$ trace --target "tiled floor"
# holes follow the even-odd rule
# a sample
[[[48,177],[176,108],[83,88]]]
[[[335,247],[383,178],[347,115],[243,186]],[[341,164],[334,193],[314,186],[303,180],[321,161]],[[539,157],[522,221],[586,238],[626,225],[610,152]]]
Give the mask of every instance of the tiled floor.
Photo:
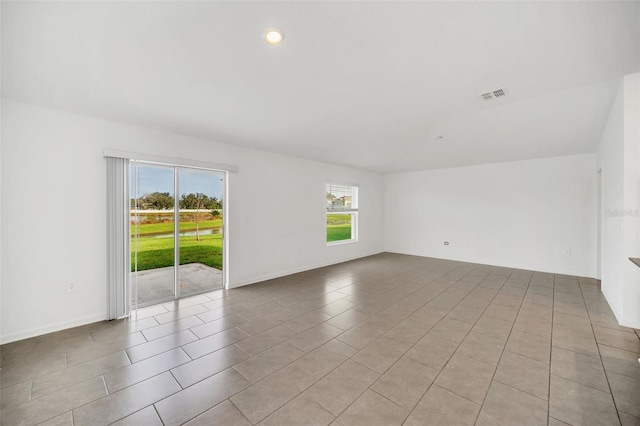
[[[383,254],[228,291],[224,290],[142,310],[136,320],[98,323],[2,346],[1,395],[1,425],[164,425],[308,425],[396,425],[521,425],[640,424],[640,332],[618,326],[595,280],[395,254]]]

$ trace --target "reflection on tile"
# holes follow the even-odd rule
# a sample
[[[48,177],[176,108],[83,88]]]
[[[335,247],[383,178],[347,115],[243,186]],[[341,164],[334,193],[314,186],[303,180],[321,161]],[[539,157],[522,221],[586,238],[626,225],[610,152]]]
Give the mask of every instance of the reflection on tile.
[[[132,363],[134,363],[177,347],[197,340],[197,338],[190,330],[186,330],[163,337],[156,340],[132,347],[127,349],[127,353]]]
[[[165,426],[172,425],[179,425],[191,419],[213,407],[231,396],[250,385],[239,373],[232,369],[227,369],[170,396],[155,404],[157,410]]]
[[[107,425],[115,421],[123,418],[180,390],[180,386],[173,378],[170,373],[167,372],[104,397],[74,410],[74,426],[81,426],[85,425],[94,426]]]
[[[216,374],[232,366],[245,360],[250,357],[244,351],[234,346],[229,346],[205,356],[179,366],[171,370],[173,375],[183,388],[193,385],[193,384]]]
[[[172,368],[190,361],[190,359],[179,347],[169,351],[144,360],[110,372],[104,375],[105,382],[110,393],[113,393],[119,390],[137,383],[169,370]]]

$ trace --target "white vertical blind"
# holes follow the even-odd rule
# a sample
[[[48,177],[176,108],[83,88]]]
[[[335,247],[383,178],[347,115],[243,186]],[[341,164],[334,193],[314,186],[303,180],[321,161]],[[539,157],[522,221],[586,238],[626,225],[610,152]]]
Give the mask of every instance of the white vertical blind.
[[[108,304],[107,311],[109,320],[125,317],[130,314],[129,291],[130,257],[129,243],[130,245],[129,226],[129,160],[122,158],[106,157],[107,161],[107,217],[108,259],[107,278]]]

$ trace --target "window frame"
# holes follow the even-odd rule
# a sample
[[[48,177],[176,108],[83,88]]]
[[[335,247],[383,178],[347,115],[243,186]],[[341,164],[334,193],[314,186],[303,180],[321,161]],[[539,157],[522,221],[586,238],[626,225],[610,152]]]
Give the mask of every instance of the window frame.
[[[354,184],[345,184],[329,183],[331,182],[325,184],[325,199],[333,190],[342,188],[343,192],[347,193],[344,189],[350,188],[351,198],[351,206],[347,208],[348,207],[336,208],[326,204],[325,225],[325,242],[327,246],[331,246],[355,243],[358,242],[359,198],[359,186]],[[337,214],[351,216],[351,238],[333,241],[327,241],[327,229],[328,231],[327,218],[330,215],[335,215]]]

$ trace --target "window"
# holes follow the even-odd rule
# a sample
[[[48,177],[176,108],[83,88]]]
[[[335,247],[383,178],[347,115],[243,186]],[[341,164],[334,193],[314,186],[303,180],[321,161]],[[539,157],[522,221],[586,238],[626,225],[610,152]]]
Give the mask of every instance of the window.
[[[328,245],[357,241],[358,203],[358,187],[353,186],[326,184],[326,240]]]

